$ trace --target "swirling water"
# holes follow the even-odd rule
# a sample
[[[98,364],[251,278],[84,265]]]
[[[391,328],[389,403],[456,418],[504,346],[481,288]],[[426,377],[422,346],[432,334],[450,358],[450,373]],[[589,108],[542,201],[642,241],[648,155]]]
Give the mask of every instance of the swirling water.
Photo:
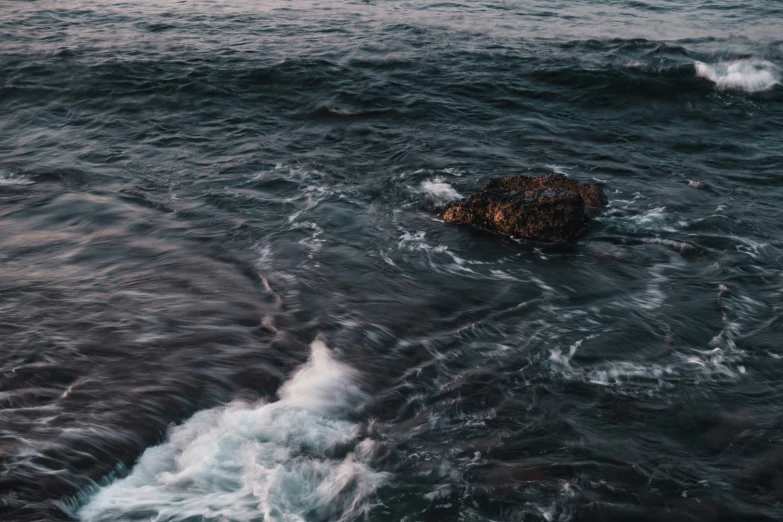
[[[158,521],[497,520],[554,521],[770,521],[783,519],[783,346],[783,243],[780,203],[783,192],[783,5],[773,0],[665,0],[422,2],[392,0],[111,2],[43,0],[0,4],[0,516],[4,520]],[[496,175],[552,172],[604,185],[611,204],[579,242],[569,249],[535,246],[442,223],[431,210],[439,204],[469,193]]]

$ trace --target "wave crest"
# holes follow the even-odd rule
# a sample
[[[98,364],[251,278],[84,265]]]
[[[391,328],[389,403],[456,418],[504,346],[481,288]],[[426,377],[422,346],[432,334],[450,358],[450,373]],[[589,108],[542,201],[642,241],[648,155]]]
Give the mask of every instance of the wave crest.
[[[166,443],[146,450],[128,476],[100,490],[77,513],[83,522],[99,522],[114,520],[170,522],[192,520],[255,520],[302,522],[313,518],[345,521],[363,517],[372,506],[370,500],[387,475],[369,467],[373,443],[370,439],[359,440],[359,426],[344,418],[364,399],[364,394],[354,383],[352,368],[333,359],[327,347],[319,340],[311,344],[312,354],[308,362],[280,389],[278,402],[252,405],[238,402],[198,413],[181,425],[170,429]]]
[[[696,76],[711,80],[719,89],[732,90],[740,90],[753,93],[768,90],[780,83],[780,68],[768,61],[757,59],[739,59],[737,60],[725,61],[714,64],[709,64],[699,61],[695,62]]]

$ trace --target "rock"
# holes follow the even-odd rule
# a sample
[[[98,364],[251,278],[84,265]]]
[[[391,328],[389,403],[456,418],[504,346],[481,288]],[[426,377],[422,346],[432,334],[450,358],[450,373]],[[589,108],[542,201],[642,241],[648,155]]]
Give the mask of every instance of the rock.
[[[476,193],[466,198],[447,204],[442,210],[442,216],[446,221],[471,225],[488,230],[507,234],[527,240],[545,243],[560,243],[574,240],[586,230],[586,226],[590,219],[588,213],[593,208],[604,206],[608,203],[605,193],[598,185],[583,184],[562,175],[548,175],[540,177],[513,176],[494,179]]]

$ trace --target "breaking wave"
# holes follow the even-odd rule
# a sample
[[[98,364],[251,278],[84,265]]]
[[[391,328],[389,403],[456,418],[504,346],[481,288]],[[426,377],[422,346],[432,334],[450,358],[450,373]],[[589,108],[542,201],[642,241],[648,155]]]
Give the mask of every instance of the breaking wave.
[[[731,90],[740,90],[753,93],[768,90],[779,84],[780,80],[780,69],[774,64],[768,61],[757,59],[739,59],[737,60],[725,61],[714,64],[709,64],[699,61],[695,62],[696,75],[711,81],[720,89]]]
[[[436,178],[422,182],[420,189],[422,192],[426,194],[436,202],[444,203],[462,198],[461,194],[441,177],[436,177]]]
[[[77,513],[84,522],[117,520],[172,521],[199,520],[260,520],[295,522],[307,520],[352,520],[365,514],[371,506],[371,498],[388,475],[372,470],[368,463],[373,451],[373,440],[360,438],[360,426],[346,419],[346,415],[364,401],[365,395],[354,382],[355,370],[333,359],[324,343],[317,340],[311,344],[312,356],[280,390],[278,402],[251,404],[239,402],[200,412],[181,425],[170,429],[166,442],[146,451],[128,476],[100,490]]]

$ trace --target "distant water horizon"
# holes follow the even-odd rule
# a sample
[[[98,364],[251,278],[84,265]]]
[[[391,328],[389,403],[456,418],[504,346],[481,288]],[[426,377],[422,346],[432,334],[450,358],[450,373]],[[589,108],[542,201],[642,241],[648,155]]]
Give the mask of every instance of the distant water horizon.
[[[777,521],[783,519],[783,219],[783,3],[772,0],[668,0],[417,2],[398,0],[185,1],[135,2],[7,1],[0,9],[0,517],[12,522],[347,522],[502,521],[551,522]],[[441,220],[436,209],[474,192],[497,176],[555,174],[602,186],[610,201],[573,245],[536,245]]]

